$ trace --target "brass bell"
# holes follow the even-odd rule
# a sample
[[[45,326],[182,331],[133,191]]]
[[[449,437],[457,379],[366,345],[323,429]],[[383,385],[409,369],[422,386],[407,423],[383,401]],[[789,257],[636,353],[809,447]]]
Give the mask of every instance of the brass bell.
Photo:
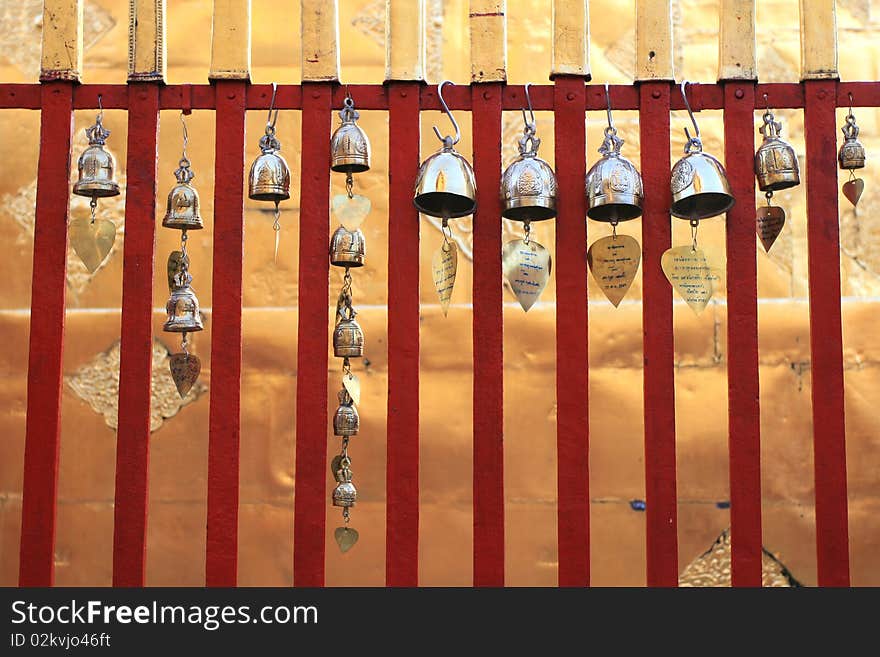
[[[476,185],[474,172],[470,163],[453,148],[460,140],[460,130],[442,95],[442,86],[453,83],[444,80],[438,87],[439,100],[444,111],[449,117],[455,130],[455,137],[449,136],[443,137],[435,126],[434,132],[443,145],[441,150],[428,157],[420,166],[415,183],[414,196],[414,205],[421,212],[430,216],[445,218],[455,218],[473,214],[476,207]]]
[[[359,429],[359,416],[357,411],[353,404],[353,400],[347,390],[344,389],[339,392],[338,397],[340,404],[335,413],[333,422],[334,430],[334,435],[346,437],[356,435]]]
[[[163,328],[165,332],[192,332],[204,330],[197,297],[191,287],[192,277],[185,269],[181,269],[174,277],[174,285],[171,296],[166,305],[167,320]]]
[[[364,235],[360,229],[349,231],[341,225],[333,234],[330,244],[330,264],[339,267],[360,267],[364,265],[366,248]]]
[[[96,123],[85,130],[90,145],[80,156],[78,160],[78,179],[73,188],[73,193],[78,195],[93,198],[117,196],[120,192],[119,185],[114,179],[115,161],[113,156],[104,146],[110,131],[102,126],[102,112],[96,117]]]
[[[331,138],[331,169],[336,172],[349,173],[347,174],[364,172],[370,169],[370,143],[368,137],[356,122],[361,117],[355,109],[352,97],[346,96],[343,108],[339,113],[342,123],[335,131]]]
[[[333,505],[341,507],[351,507],[355,505],[357,498],[357,491],[352,481],[352,473],[350,467],[350,459],[344,456],[341,460],[341,467],[336,471],[335,476],[337,484],[333,492]]]
[[[249,199],[276,202],[288,199],[290,195],[290,173],[289,168],[284,158],[279,152],[280,144],[274,136],[274,128],[271,135],[267,125],[267,132],[260,140],[261,153],[252,164],[249,175]]]
[[[166,213],[163,219],[163,227],[185,230],[195,230],[204,228],[199,209],[199,195],[195,188],[190,184],[195,175],[190,168],[190,162],[185,158],[180,160],[179,167],[175,172],[177,183],[171,190],[168,196]]]
[[[671,173],[671,188],[673,200],[671,214],[677,217],[694,221],[718,215],[727,211],[734,205],[735,200],[731,192],[724,167],[715,157],[703,152],[699,129],[687,99],[686,90],[687,81],[683,81],[681,87],[682,95],[696,134],[692,138],[686,127],[684,132],[688,139],[684,149],[685,156],[676,162]]]
[[[755,172],[760,190],[766,192],[774,192],[795,186],[800,184],[798,159],[793,147],[781,138],[781,122],[776,121],[769,109],[763,114],[763,124],[760,129],[763,138],[763,142],[757,151],[755,157]]]
[[[341,318],[336,325],[333,335],[333,344],[335,357],[340,358],[349,358],[353,357],[358,358],[363,356],[364,342],[364,333],[354,317],[354,313],[352,310],[348,317]]]
[[[855,118],[851,109],[846,118],[846,124],[841,129],[846,139],[839,149],[838,158],[840,169],[851,170],[865,167],[866,153],[865,148],[858,139],[859,131]]]

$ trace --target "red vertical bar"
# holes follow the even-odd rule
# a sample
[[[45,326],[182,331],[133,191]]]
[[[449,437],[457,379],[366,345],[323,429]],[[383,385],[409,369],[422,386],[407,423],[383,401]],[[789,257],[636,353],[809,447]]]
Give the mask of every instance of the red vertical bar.
[[[558,214],[556,222],[556,285],[557,307],[556,323],[557,375],[558,529],[559,586],[588,586],[590,582],[590,542],[588,360],[587,243],[585,181],[585,84],[583,78],[558,76],[554,82],[555,156],[558,185]]]
[[[473,466],[474,545],[473,580],[475,586],[503,586],[504,582],[503,394],[503,334],[501,248],[501,203],[500,198],[502,85],[498,83],[472,85],[472,110],[473,152],[477,186],[477,210],[474,215],[473,260]]]
[[[326,485],[328,337],[329,225],[331,86],[327,83],[303,83],[302,158],[300,214],[298,341],[297,359],[295,500],[294,519],[294,581],[296,586],[324,586]]]
[[[145,581],[146,534],[150,421],[152,348],[152,290],[154,255],[158,124],[159,114],[159,83],[131,83],[128,88],[129,103],[126,171],[125,232],[123,271],[118,426],[117,434],[113,563],[113,586],[143,586]]]
[[[747,82],[726,82],[724,88],[725,165],[729,182],[737,204],[727,213],[726,236],[727,278],[727,311],[729,459],[730,510],[732,546],[732,586],[762,586],[762,548],[758,337],[754,159],[752,150],[743,146],[753,143],[755,86]]]
[[[836,81],[830,80],[805,81],[805,121],[807,164],[807,210],[812,378],[812,406],[814,433],[815,494],[818,582],[819,586],[850,586],[849,561],[842,335],[836,144]]]
[[[230,80],[213,82],[216,88],[214,217],[213,244],[211,379],[209,427],[206,553],[206,586],[235,586],[237,582],[240,416],[241,389],[243,233],[243,177],[245,157],[246,82]]]
[[[419,82],[391,82],[388,86],[390,132],[389,137],[388,356],[386,556],[386,585],[391,586],[414,586],[418,585],[419,470],[419,216],[412,204],[412,182],[419,165],[420,124],[419,119]]]
[[[643,267],[644,412],[645,434],[647,580],[648,586],[677,586],[678,578],[676,481],[673,313],[671,286],[663,274],[660,263],[662,255],[671,245],[670,140],[670,88],[668,82],[645,82],[640,85],[640,115],[641,171],[646,192],[643,205],[642,233]]]
[[[26,430],[19,579],[20,586],[51,586],[54,581],[54,548],[56,525],[57,481],[60,427],[63,344],[64,335],[70,156],[72,131],[73,84],[69,82],[50,82],[41,84],[41,101],[42,105],[39,168],[35,219],[31,307],[30,330]]]

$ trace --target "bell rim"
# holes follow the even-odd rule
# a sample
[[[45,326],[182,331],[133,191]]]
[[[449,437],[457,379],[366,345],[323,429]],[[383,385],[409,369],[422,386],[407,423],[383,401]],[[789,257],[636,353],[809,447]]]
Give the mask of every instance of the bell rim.
[[[701,192],[696,194],[692,194],[674,201],[670,210],[671,215],[684,220],[701,220],[719,216],[727,212],[735,205],[736,199],[730,193],[720,192]],[[686,213],[676,211],[676,206],[684,203],[691,202],[697,198],[706,196],[719,197],[726,199],[726,203],[723,209],[716,210],[709,213],[704,212],[698,213]]]
[[[642,198],[634,195],[629,195],[617,194],[617,195],[631,198],[632,202],[628,203],[614,202],[608,202],[604,201],[600,203],[592,202],[587,211],[587,216],[592,220],[604,223],[621,222],[630,221],[641,217],[643,213],[641,202],[636,203],[636,198]],[[623,209],[627,209],[625,213],[621,214]]]
[[[365,266],[365,258],[362,256],[356,256],[350,260],[344,260],[340,258],[331,259],[330,264],[337,267],[344,268],[357,268]]]
[[[505,209],[501,212],[504,218],[522,222],[543,221],[553,219],[558,215],[555,196],[522,196],[505,199]]]
[[[166,321],[166,322],[163,326],[163,331],[171,333],[196,332],[204,330],[204,325],[200,320],[197,325],[191,326],[184,326],[177,322]]]
[[[104,183],[89,182],[88,185],[97,185],[91,189],[84,189],[85,185],[82,181],[77,181],[73,187],[73,193],[76,195],[91,198],[104,198],[116,196],[120,194],[120,188],[117,182],[102,182]]]
[[[418,211],[429,216],[448,219],[465,217],[475,213],[477,206],[476,199],[461,194],[457,194],[450,192],[440,192],[435,191],[417,194],[413,199],[414,205]],[[435,195],[441,195],[445,197],[452,197],[455,199],[461,199],[471,205],[468,210],[461,209],[456,209],[444,214],[431,209],[420,203],[420,199],[424,199]]]
[[[185,220],[179,219],[169,218],[167,213],[162,222],[162,226],[166,228],[185,230],[200,230],[204,228],[203,222],[200,216],[198,216],[194,219]]]
[[[343,156],[345,157],[334,157],[331,166],[332,171],[340,173],[362,173],[370,170],[370,164],[368,160],[365,164],[363,160],[369,158]]]
[[[287,200],[290,198],[290,193],[282,191],[280,192],[269,192],[249,191],[249,198],[252,200],[273,202]]]
[[[334,357],[341,358],[345,357],[350,358],[361,358],[363,355],[362,349],[357,349],[357,350],[348,348],[338,349],[334,348]]]
[[[796,173],[794,177],[787,180],[783,180],[767,184],[759,184],[760,191],[764,192],[771,191],[773,192],[780,191],[800,185],[800,178]]]

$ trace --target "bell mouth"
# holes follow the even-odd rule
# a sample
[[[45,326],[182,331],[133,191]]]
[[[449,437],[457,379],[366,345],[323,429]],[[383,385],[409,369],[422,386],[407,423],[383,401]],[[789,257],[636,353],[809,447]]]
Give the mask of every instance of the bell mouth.
[[[166,332],[194,332],[203,330],[203,324],[200,322],[191,322],[169,321],[164,324],[163,329]]]
[[[177,219],[166,215],[161,225],[166,228],[193,230],[198,230],[203,229],[203,223],[200,217],[187,219]]]
[[[343,254],[335,258],[331,259],[330,264],[337,267],[355,268],[364,266],[364,257],[358,253],[357,255],[351,254]]]
[[[427,192],[416,196],[413,201],[416,208],[421,212],[430,216],[450,218],[457,218],[474,214],[476,207],[476,201],[470,197],[449,192]]]
[[[636,197],[630,197],[630,202],[616,203],[610,203],[602,202],[591,207],[587,211],[587,216],[591,219],[603,222],[612,222],[627,221],[635,219],[642,215],[642,206],[636,203]]]
[[[368,171],[370,168],[369,164],[364,163],[362,158],[339,157],[334,159],[331,168],[332,171],[342,173],[362,173]]]
[[[120,191],[118,183],[114,182],[102,182],[95,181],[84,183],[78,182],[74,184],[73,193],[77,195],[92,198],[105,198],[119,195]]]
[[[673,203],[671,210],[672,215],[682,219],[696,220],[714,217],[730,210],[735,203],[735,199],[730,195],[718,192],[706,192],[688,196]]]
[[[557,216],[556,201],[555,197],[543,196],[530,196],[526,197],[511,198],[506,201],[507,208],[502,212],[502,216],[508,219],[525,222],[530,221],[540,221],[552,219]]]
[[[273,190],[254,190],[249,193],[249,198],[253,200],[273,202],[286,200],[290,198],[290,193],[282,190],[277,189]]]
[[[759,186],[760,190],[765,192],[768,191],[774,191],[772,192],[780,191],[799,185],[800,183],[799,177],[794,176],[792,177],[787,177],[786,179],[777,181],[769,184]]]

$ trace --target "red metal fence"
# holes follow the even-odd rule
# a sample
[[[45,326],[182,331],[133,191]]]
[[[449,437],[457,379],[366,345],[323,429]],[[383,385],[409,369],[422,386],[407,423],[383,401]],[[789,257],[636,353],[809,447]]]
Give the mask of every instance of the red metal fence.
[[[210,85],[164,85],[147,81],[125,85],[82,85],[55,80],[39,84],[0,84],[0,109],[39,109],[42,116],[35,232],[20,570],[21,586],[52,585],[56,513],[72,123],[73,110],[103,108],[128,110],[127,176],[113,569],[114,586],[144,585],[149,445],[150,373],[158,121],[159,110],[216,110],[215,215],[206,574],[208,586],[235,586],[237,570],[245,112],[268,109],[272,88],[239,81],[217,81]],[[737,204],[727,216],[729,433],[733,585],[761,585],[761,508],[756,251],[753,152],[756,100],[766,97],[773,108],[804,109],[806,126],[810,307],[818,579],[819,585],[849,585],[849,574],[835,108],[848,105],[880,107],[880,83],[818,80],[794,84],[758,84],[742,81],[689,87],[692,108],[724,110],[726,168]],[[440,109],[435,89],[411,81],[349,87],[360,109],[390,112],[388,295],[387,585],[409,586],[418,584],[418,485],[419,341],[419,217],[410,200],[419,161],[419,112]],[[556,257],[557,313],[557,362],[558,440],[559,585],[589,585],[589,435],[585,165],[585,128],[585,112],[605,110],[604,86],[586,85],[581,77],[558,76],[553,84],[529,88],[534,110],[554,111],[559,202]],[[643,221],[645,478],[647,498],[647,584],[674,587],[678,582],[672,291],[660,268],[660,255],[671,246],[670,189],[670,111],[685,107],[678,88],[667,82],[645,82],[635,86],[611,86],[612,108],[639,111],[645,200]],[[523,86],[488,83],[451,88],[444,94],[451,109],[472,111],[479,208],[475,216],[473,298],[474,396],[481,410],[474,418],[474,585],[504,584],[504,545],[501,237],[499,187],[501,168],[501,114],[524,105]],[[323,585],[325,535],[328,302],[329,168],[315,166],[301,172],[298,377],[297,397],[294,583],[299,586]],[[277,108],[302,110],[302,162],[329,161],[331,110],[341,108],[346,90],[333,82],[278,86]]]

